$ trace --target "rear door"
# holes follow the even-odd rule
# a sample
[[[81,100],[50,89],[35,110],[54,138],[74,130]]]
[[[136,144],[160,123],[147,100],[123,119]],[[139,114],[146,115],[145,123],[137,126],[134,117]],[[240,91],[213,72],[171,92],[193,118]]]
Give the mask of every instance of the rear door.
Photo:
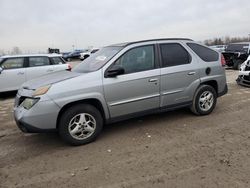
[[[199,74],[197,70],[197,60],[194,55],[188,51],[187,47],[181,43],[177,42],[169,42],[167,43],[160,43],[159,45],[161,60],[161,67],[162,65],[161,74],[161,107],[169,107],[182,104],[184,105],[192,101],[193,95],[196,89],[200,83]]]
[[[25,81],[26,77],[25,72],[26,74],[26,69],[24,63],[25,62],[23,57],[21,58],[11,58],[4,60],[1,64],[1,68],[2,66],[3,70],[0,75],[0,92],[6,91],[17,90]]]
[[[54,71],[54,67],[47,56],[38,56],[34,57],[29,57],[29,60],[28,67],[26,71],[26,79],[29,80],[46,74],[50,73]]]

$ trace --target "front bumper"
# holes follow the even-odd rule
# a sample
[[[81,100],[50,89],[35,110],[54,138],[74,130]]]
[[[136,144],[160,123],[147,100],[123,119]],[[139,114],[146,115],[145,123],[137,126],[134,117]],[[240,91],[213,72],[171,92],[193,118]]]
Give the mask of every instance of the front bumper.
[[[237,83],[238,84],[243,86],[250,87],[250,74],[246,75],[239,75],[236,81]]]
[[[20,104],[16,103],[14,109],[14,118],[18,127],[19,127],[21,131],[31,133],[51,132],[56,130],[57,119],[60,109],[52,100],[41,100],[36,103],[31,109],[27,110],[20,105]],[[18,101],[20,97],[21,96],[17,94],[16,101]]]

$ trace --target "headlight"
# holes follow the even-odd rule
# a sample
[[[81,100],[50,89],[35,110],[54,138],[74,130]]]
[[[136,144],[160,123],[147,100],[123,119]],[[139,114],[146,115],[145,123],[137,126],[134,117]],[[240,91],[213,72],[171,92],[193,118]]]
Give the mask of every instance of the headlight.
[[[25,107],[24,108],[28,110],[36,104],[39,100],[39,98],[27,98],[22,102],[21,106]]]
[[[38,88],[34,91],[33,96],[37,96],[42,95],[46,93],[47,93],[47,92],[51,86],[52,85],[46,85],[48,86],[43,86]]]

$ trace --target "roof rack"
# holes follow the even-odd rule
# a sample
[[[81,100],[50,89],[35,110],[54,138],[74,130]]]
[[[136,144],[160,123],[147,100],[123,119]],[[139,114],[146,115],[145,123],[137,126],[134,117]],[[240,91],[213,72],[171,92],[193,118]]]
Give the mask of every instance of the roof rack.
[[[129,45],[143,42],[159,41],[170,40],[182,40],[193,41],[192,39],[186,38],[161,38],[157,39],[153,39],[143,40],[131,42],[119,43],[120,44],[109,45],[112,46],[116,46],[125,47]]]

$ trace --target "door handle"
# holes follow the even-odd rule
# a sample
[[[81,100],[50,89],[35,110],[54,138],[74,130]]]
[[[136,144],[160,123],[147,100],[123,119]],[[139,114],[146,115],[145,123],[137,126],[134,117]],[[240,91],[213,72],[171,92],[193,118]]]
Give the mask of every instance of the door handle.
[[[18,72],[17,75],[23,75],[25,73],[23,72]]]
[[[195,72],[189,72],[188,75],[195,75],[197,73]]]
[[[53,72],[53,70],[52,69],[48,69],[47,72]]]
[[[150,82],[157,82],[159,80],[155,78],[147,80]]]

